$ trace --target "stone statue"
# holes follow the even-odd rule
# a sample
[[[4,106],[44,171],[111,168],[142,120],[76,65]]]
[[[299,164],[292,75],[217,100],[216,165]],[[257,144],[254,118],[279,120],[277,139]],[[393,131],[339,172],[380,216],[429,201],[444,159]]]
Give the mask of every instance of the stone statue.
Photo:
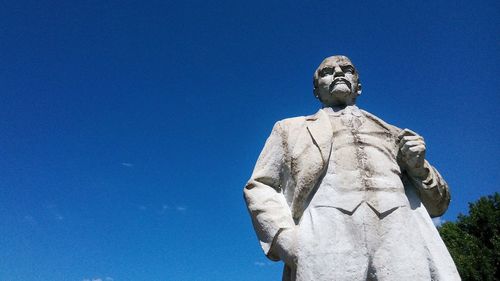
[[[276,123],[259,157],[252,175],[244,190],[244,196],[254,227],[263,250],[270,260],[282,260],[285,264],[282,280],[305,281],[358,280],[460,280],[457,270],[431,219],[444,213],[450,201],[448,186],[437,170],[425,160],[426,145],[423,138],[411,130],[398,128],[355,106],[356,99],[362,92],[357,70],[346,56],[333,56],[325,59],[314,73],[314,94],[324,106],[316,114],[286,119]]]

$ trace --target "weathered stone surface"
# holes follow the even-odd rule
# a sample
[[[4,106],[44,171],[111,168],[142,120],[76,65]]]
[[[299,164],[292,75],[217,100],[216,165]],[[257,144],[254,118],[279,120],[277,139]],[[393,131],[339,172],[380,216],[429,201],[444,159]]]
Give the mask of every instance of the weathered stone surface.
[[[276,123],[257,162],[252,175],[244,190],[244,194],[254,227],[265,254],[272,260],[282,260],[285,264],[283,280],[310,281],[353,280],[460,280],[455,266],[430,217],[439,216],[446,211],[450,198],[447,184],[435,168],[425,160],[425,143],[423,138],[411,130],[398,128],[355,106],[356,98],[362,93],[357,72],[349,59],[344,56],[333,56],[324,60],[314,74],[314,94],[324,106],[314,115],[286,119]]]

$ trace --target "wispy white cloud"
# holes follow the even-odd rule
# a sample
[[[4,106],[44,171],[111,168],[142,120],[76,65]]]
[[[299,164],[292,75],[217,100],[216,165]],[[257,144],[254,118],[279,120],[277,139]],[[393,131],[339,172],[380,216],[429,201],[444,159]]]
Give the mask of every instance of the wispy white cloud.
[[[28,214],[24,216],[22,220],[23,222],[24,223],[28,225],[33,228],[36,228],[39,224],[37,218],[29,214]]]
[[[59,221],[65,220],[64,219],[64,217],[58,209],[56,205],[54,204],[49,204],[45,206],[46,208],[52,216],[53,219]]]
[[[435,226],[438,227],[442,225],[442,224],[446,221],[440,218],[442,217],[434,217],[436,218],[432,218],[432,220]]]
[[[255,260],[254,265],[261,267],[266,266],[266,263],[258,261],[256,261]]]
[[[178,206],[177,205],[176,210],[182,212],[187,210],[187,207],[183,206]]]
[[[163,204],[160,206],[151,206],[147,207],[146,205],[137,205],[137,208],[141,211],[156,212],[156,214],[161,215],[166,215],[170,213],[176,213],[174,212],[181,213],[188,211],[188,207],[184,205],[175,205]]]
[[[275,264],[276,264],[276,263],[269,261],[265,262],[261,261],[256,261],[255,260],[254,265],[260,267],[271,266]]]
[[[98,277],[95,277],[91,278],[85,278],[81,280],[84,281],[114,281],[114,279],[110,277],[103,277],[105,278]]]
[[[159,212],[159,214],[165,214],[167,211],[168,210],[170,209],[170,206],[166,204],[163,204]]]
[[[120,164],[125,167],[130,168],[134,166],[132,163],[127,162],[124,162],[120,163]]]

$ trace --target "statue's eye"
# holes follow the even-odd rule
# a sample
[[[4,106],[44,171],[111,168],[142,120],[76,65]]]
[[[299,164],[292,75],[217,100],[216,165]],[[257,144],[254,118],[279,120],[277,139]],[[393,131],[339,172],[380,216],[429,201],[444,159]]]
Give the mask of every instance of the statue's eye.
[[[328,68],[323,68],[321,71],[321,76],[324,77],[324,76],[333,74],[333,68],[330,68],[326,67]]]
[[[344,73],[349,73],[354,74],[354,68],[353,68],[349,66],[347,67],[346,67],[343,69]]]

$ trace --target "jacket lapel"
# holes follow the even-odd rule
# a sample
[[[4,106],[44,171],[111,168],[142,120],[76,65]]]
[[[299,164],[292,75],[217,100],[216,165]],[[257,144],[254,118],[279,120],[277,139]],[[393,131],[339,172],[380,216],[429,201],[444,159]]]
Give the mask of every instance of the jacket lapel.
[[[291,208],[294,219],[298,221],[307,205],[311,192],[315,192],[315,188],[319,182],[318,181],[327,166],[332,145],[332,135],[333,131],[331,125],[328,115],[323,110],[319,110],[315,115],[306,118],[306,123],[307,135],[299,139],[295,146],[291,164],[292,174],[295,180],[296,184],[295,190],[293,196]]]
[[[306,119],[307,123],[307,128],[310,135],[314,144],[320,150],[321,155],[324,166],[329,159],[332,145],[332,136],[333,132],[330,121],[328,115],[324,110],[320,109],[316,114]]]

